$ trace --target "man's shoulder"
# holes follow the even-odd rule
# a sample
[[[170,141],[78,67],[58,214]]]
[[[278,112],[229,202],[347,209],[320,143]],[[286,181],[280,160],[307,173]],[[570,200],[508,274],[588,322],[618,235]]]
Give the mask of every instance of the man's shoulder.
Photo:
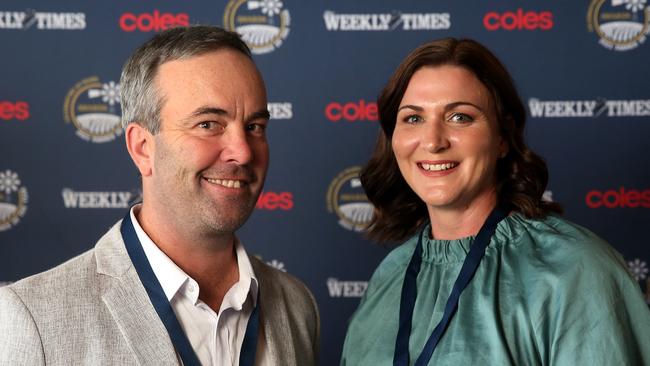
[[[254,272],[262,288],[261,291],[265,291],[267,289],[286,294],[293,294],[305,298],[303,297],[313,298],[312,294],[304,283],[299,279],[288,273],[273,267],[265,263],[259,259],[251,255],[250,259]]]
[[[316,300],[305,284],[294,276],[264,263],[256,257],[250,257],[252,266],[260,286],[260,295],[261,307],[267,335],[271,340],[279,364],[313,365],[318,358],[320,339],[320,320]]]
[[[290,308],[298,313],[309,314],[318,314],[318,307],[315,298],[309,289],[302,281],[290,274],[275,268],[254,257],[251,257],[251,263],[255,274],[259,282],[260,288],[260,295],[263,302],[272,303],[276,306],[286,308]]]
[[[71,285],[85,280],[90,275],[95,274],[95,250],[91,249],[50,269],[43,272],[32,275],[7,286],[10,289],[22,298],[36,296],[36,297],[51,298],[62,291],[70,289]]]
[[[0,350],[5,355],[0,355],[0,364],[14,358],[29,360],[24,363],[19,362],[15,364],[38,364],[45,359],[43,342],[55,342],[63,337],[77,338],[78,332],[77,324],[101,299],[97,294],[97,287],[91,279],[94,260],[94,251],[90,250],[64,263],[44,272],[36,274],[4,287],[0,288],[0,333]],[[31,350],[27,353],[20,351],[22,347]]]
[[[92,288],[97,286],[97,277],[100,271],[97,266],[102,266],[102,262],[109,262],[113,261],[110,254],[114,249],[115,233],[116,227],[113,227],[99,239],[94,247],[48,270],[27,277],[7,286],[7,289],[14,293],[26,303],[48,303],[54,299],[80,297],[91,294]],[[97,260],[99,252],[103,259]]]

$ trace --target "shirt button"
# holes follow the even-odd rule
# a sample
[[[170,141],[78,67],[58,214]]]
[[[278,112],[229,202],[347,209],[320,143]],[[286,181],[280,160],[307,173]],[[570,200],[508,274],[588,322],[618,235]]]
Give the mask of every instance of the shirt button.
[[[195,290],[195,286],[193,284],[189,284],[188,286],[188,290],[191,292],[194,292]]]

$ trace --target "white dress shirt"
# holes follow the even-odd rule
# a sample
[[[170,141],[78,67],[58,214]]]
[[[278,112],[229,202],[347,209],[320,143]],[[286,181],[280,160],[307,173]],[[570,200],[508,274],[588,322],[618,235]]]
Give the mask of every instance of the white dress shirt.
[[[161,285],[183,330],[187,336],[195,353],[203,366],[214,365],[239,365],[240,351],[249,318],[257,301],[258,283],[245,250],[239,241],[235,239],[235,248],[239,272],[239,281],[229,289],[223,299],[219,312],[217,314],[199,298],[200,289],[197,282],[184,272],[164,253],[158,247],[143,230],[136,219],[134,211],[140,205],[136,205],[131,210],[130,215],[136,233],[154,273]]]

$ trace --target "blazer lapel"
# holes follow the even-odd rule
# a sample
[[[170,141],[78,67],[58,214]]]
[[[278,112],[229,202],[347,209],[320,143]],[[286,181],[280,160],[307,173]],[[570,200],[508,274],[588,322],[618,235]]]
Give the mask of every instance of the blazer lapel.
[[[140,365],[179,365],[180,362],[167,332],[151,303],[149,298],[126,251],[120,232],[121,220],[103,237],[99,241],[95,249],[97,264],[97,272],[106,276],[99,276],[104,279],[102,298],[117,325]]]

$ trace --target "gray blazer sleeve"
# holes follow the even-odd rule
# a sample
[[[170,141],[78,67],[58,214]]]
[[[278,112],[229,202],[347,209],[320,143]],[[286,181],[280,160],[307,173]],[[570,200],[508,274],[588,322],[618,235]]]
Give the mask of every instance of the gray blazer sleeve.
[[[40,336],[36,325],[28,309],[16,293],[10,287],[2,287],[0,290],[0,366],[19,365],[23,365],[28,366],[45,364],[44,354]]]

